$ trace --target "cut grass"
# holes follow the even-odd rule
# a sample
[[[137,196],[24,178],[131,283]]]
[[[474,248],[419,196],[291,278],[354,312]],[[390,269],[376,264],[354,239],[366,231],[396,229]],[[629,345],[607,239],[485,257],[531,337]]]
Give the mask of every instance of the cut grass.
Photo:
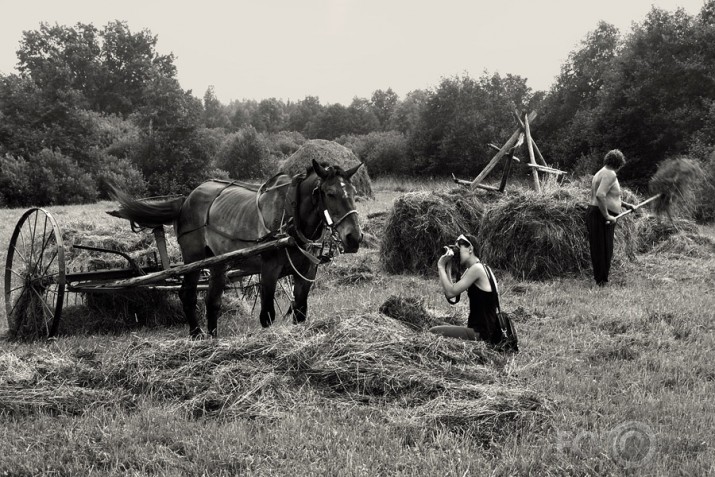
[[[238,308],[223,315],[218,323],[225,340],[193,345],[185,341],[186,327],[139,329],[130,334],[65,337],[52,344],[0,342],[0,368],[23,390],[46,384],[58,397],[63,391],[59,382],[96,390],[104,383],[117,399],[94,409],[89,398],[80,413],[31,406],[0,413],[0,475],[85,475],[95,471],[103,475],[614,475],[710,475],[714,474],[715,386],[715,308],[712,303],[715,262],[712,254],[685,254],[672,250],[641,255],[612,272],[612,284],[603,290],[580,276],[529,283],[499,272],[503,308],[515,318],[522,351],[499,366],[486,368],[496,382],[527,390],[553,404],[552,414],[532,413],[517,421],[485,420],[470,429],[471,401],[451,400],[462,412],[444,414],[439,398],[405,407],[398,399],[361,402],[345,392],[329,397],[311,380],[300,385],[278,419],[267,419],[263,413],[272,410],[287,379],[294,386],[294,375],[278,365],[287,362],[268,354],[260,360],[190,358],[190,347],[208,353],[262,336],[270,350],[301,329],[283,321],[266,333]],[[389,296],[417,296],[431,314],[467,316],[465,305],[448,306],[434,276],[387,275],[375,268],[378,251],[366,248],[355,255],[344,255],[318,271],[319,279],[310,297],[310,326],[365,319],[366,327]],[[192,393],[187,400],[167,400],[141,386],[130,395],[132,406],[120,398],[127,387],[118,384],[122,367],[143,373],[145,383],[167,376],[149,356],[163,349],[182,371],[212,365],[211,382],[205,389],[186,372],[173,378]],[[633,420],[647,425],[655,434],[653,459],[628,471],[611,453],[615,428]],[[64,220],[98,220],[111,205],[58,208],[60,228]],[[376,199],[358,203],[361,215],[388,209],[397,194],[375,181]],[[350,390],[363,389],[369,369],[362,369],[356,356],[353,373],[337,374]],[[5,244],[21,211],[0,210],[0,238]],[[234,412],[218,413],[209,398],[233,389]],[[337,349],[369,335],[335,338]],[[56,369],[39,359],[48,355],[65,364]],[[193,412],[203,401],[212,412],[198,417]],[[379,355],[379,340],[372,340],[374,347],[353,348]],[[700,227],[700,234],[715,239],[715,227]],[[386,368],[380,379],[402,376],[399,372]],[[423,372],[436,373],[440,368],[425,364]],[[133,350],[132,360],[121,359],[128,350]],[[247,375],[235,367],[242,362]]]

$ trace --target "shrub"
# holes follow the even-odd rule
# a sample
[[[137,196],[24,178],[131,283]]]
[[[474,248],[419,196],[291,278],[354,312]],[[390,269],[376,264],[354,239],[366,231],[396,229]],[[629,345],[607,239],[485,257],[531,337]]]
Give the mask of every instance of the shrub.
[[[710,155],[703,168],[705,176],[699,185],[696,195],[697,199],[694,209],[694,217],[697,222],[704,223],[709,223],[715,221],[715,149]]]
[[[263,178],[271,174],[273,168],[270,163],[269,149],[262,138],[253,126],[247,126],[228,136],[219,150],[215,167],[226,170],[233,179],[258,179]]]
[[[115,157],[100,151],[93,151],[89,154],[92,159],[91,172],[94,178],[99,195],[98,198],[104,200],[109,199],[107,188],[103,186],[107,181],[112,183],[134,196],[141,196],[146,194],[147,188],[147,184],[142,174],[128,159]]]
[[[0,205],[11,207],[25,206],[30,189],[30,164],[23,158],[7,154],[0,157]]]
[[[403,174],[411,172],[409,159],[407,138],[401,133],[394,131],[387,132],[374,132],[361,136],[343,136],[336,141],[352,150],[368,167],[372,175],[377,176],[392,174]]]
[[[98,195],[94,181],[90,173],[83,171],[75,161],[57,151],[52,151],[48,149],[44,149],[38,153],[30,156],[30,164],[31,180],[28,202],[37,205],[59,205],[91,202],[96,200]]]
[[[279,160],[283,158],[291,155],[297,151],[306,141],[305,137],[298,132],[281,131],[281,132],[269,134],[265,135],[265,142],[271,155],[272,156]]]

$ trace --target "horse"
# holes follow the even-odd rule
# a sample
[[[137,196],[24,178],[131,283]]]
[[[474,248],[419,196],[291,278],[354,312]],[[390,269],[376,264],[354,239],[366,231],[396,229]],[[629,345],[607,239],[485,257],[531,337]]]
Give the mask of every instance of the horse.
[[[191,263],[287,235],[295,238],[295,245],[250,257],[240,262],[240,269],[247,274],[260,273],[260,323],[265,329],[275,321],[274,297],[277,280],[291,274],[294,280],[294,294],[291,309],[294,323],[305,322],[308,312],[307,298],[320,261],[307,250],[326,230],[338,237],[344,253],[356,253],[363,238],[354,201],[355,189],[350,180],[362,163],[347,170],[313,160],[306,173],[292,177],[279,173],[259,186],[237,181],[210,180],[200,185],[185,197],[154,200],[135,199],[114,185],[108,183],[110,196],[120,204],[120,209],[106,212],[116,217],[128,219],[135,226],[150,228],[173,224],[185,264]],[[217,338],[217,324],[228,265],[222,264],[210,268],[209,286],[205,299],[208,335]],[[201,270],[184,274],[179,293],[191,338],[206,337],[196,318],[197,288]]]

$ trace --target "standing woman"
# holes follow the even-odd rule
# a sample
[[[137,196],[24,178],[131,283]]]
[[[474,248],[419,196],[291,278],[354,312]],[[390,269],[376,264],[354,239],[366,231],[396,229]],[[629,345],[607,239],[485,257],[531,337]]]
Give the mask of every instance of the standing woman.
[[[466,290],[469,298],[469,314],[467,326],[442,325],[431,328],[430,332],[448,337],[458,338],[468,340],[483,340],[493,344],[498,344],[501,339],[501,335],[497,313],[498,300],[497,291],[492,289],[485,267],[475,254],[475,248],[476,238],[471,235],[460,235],[457,239],[455,244],[459,250],[459,259],[462,266],[465,270],[460,280],[454,283],[446,268],[454,254],[451,249],[438,259],[439,280],[447,299],[457,297]]]

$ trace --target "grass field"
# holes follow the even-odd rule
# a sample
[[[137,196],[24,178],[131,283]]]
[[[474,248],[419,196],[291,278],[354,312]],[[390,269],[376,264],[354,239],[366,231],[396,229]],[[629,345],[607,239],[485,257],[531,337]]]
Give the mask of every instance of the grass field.
[[[310,325],[295,326],[282,321],[266,332],[238,305],[219,319],[220,340],[188,343],[186,326],[142,328],[122,333],[74,334],[50,343],[0,342],[0,475],[585,475],[715,475],[715,255],[691,257],[676,253],[646,254],[613,270],[610,287],[598,289],[587,276],[537,282],[521,281],[499,272],[503,308],[515,316],[522,351],[513,357],[494,357],[479,343],[451,343],[427,333],[402,329],[376,311],[392,295],[420,297],[433,316],[464,315],[465,307],[451,308],[442,296],[436,278],[386,274],[379,269],[378,248],[362,249],[355,255],[344,255],[322,268],[309,301]],[[63,228],[90,223],[96,228],[128,229],[126,224],[103,213],[113,205],[106,202],[93,205],[49,208]],[[394,199],[406,191],[451,185],[389,181],[373,183],[376,199],[357,203],[361,217],[389,210]],[[0,260],[4,263],[8,241],[22,209],[0,211]],[[438,403],[460,404],[473,423],[439,411]],[[468,391],[484,408],[476,411],[456,394]],[[409,362],[420,373],[411,378],[407,369],[391,364]],[[715,227],[701,227],[701,233],[715,239]],[[474,356],[474,366],[464,362],[463,356]],[[528,398],[539,404],[532,409],[524,404]],[[0,332],[7,328],[3,307]],[[442,376],[455,387],[444,387]]]

